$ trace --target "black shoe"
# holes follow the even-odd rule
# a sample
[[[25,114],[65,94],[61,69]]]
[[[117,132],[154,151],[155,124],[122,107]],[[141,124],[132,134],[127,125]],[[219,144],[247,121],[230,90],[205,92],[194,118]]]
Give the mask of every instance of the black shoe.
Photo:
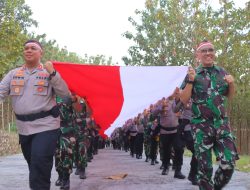
[[[139,155],[136,155],[136,158],[139,159]]]
[[[186,176],[181,173],[181,171],[175,171],[174,178],[183,179],[185,179]]]
[[[176,166],[172,165],[172,169],[173,171],[176,170]]]
[[[145,162],[148,162],[149,159],[148,158],[147,156]]]
[[[62,190],[69,190],[70,188],[70,180],[68,179],[69,180],[64,180],[63,179],[62,184],[60,188]]]
[[[168,175],[169,171],[169,170],[168,166],[167,168],[163,168],[162,173],[162,175]]]
[[[151,165],[155,165],[155,161],[153,160],[151,160]]]
[[[159,164],[159,161],[155,160],[155,164]]]
[[[80,168],[79,174],[79,178],[82,179],[86,179],[86,175],[85,168],[81,169]]]
[[[62,184],[62,178],[58,177],[58,178],[55,183],[55,186],[61,186]]]

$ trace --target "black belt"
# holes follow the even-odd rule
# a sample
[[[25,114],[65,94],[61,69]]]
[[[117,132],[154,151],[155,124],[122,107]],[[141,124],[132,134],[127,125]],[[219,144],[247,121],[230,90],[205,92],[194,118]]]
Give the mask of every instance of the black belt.
[[[137,131],[130,131],[130,133],[137,133]]]
[[[161,129],[165,130],[166,131],[172,131],[177,129],[177,127],[162,127],[161,125]]]
[[[59,113],[59,109],[58,106],[54,106],[51,110],[47,111],[42,111],[38,113],[23,115],[15,114],[17,119],[23,121],[33,121],[37,119],[44,118],[51,115],[52,116],[55,118],[58,117],[60,112]]]

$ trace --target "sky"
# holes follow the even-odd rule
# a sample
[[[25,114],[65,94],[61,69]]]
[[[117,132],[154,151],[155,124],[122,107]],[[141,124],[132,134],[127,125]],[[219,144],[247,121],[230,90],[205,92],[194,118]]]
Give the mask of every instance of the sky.
[[[38,22],[38,28],[29,29],[37,34],[47,34],[47,40],[56,40],[58,45],[62,48],[66,46],[68,51],[77,53],[80,56],[84,57],[84,53],[90,55],[88,56],[103,55],[107,57],[112,56],[114,63],[122,64],[121,56],[128,55],[127,50],[133,43],[121,35],[127,31],[134,31],[134,28],[128,20],[129,17],[136,18],[135,11],[136,9],[143,10],[145,6],[145,0],[65,0],[25,0],[26,4],[29,5],[33,13],[32,18]],[[242,7],[248,0],[235,0],[235,4]],[[209,0],[216,6],[218,0]]]
[[[101,54],[107,57],[112,56],[114,63],[118,62],[121,63],[121,57],[125,55],[129,46],[133,44],[121,35],[128,30],[132,32],[133,28],[127,17],[135,15],[134,11],[137,9],[144,9],[144,0],[67,0],[26,0],[26,4],[30,6],[33,13],[32,19],[33,18],[38,21],[39,27],[36,29],[30,29],[37,34],[47,33],[47,39],[51,40],[55,39],[61,48],[62,47],[66,46],[68,51],[74,52],[83,57],[86,52],[89,56],[94,55]]]

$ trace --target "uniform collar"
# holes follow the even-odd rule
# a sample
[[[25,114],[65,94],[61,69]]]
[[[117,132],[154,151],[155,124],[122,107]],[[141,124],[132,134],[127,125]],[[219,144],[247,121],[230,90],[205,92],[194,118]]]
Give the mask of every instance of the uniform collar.
[[[214,65],[211,67],[203,67],[201,63],[196,69],[196,72],[199,74],[203,72],[207,72],[207,70],[209,70],[214,71],[212,70],[220,71],[219,67],[215,65]]]
[[[43,70],[43,68],[44,68],[42,64],[41,63],[33,70]],[[24,70],[28,69],[25,63],[22,67],[23,71]]]
[[[38,66],[31,71],[30,71],[26,65],[25,63],[22,67],[22,70],[24,70],[29,73],[34,73],[38,71],[42,71],[44,67],[43,66],[40,62],[40,64]]]

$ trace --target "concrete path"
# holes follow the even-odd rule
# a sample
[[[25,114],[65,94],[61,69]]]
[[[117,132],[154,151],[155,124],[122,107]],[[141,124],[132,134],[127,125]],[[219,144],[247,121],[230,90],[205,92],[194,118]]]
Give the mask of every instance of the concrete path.
[[[198,190],[198,187],[192,185],[187,179],[181,180],[173,178],[174,172],[172,171],[166,176],[162,176],[159,164],[152,166],[144,161],[145,158],[139,160],[131,157],[128,152],[110,149],[99,150],[99,154],[95,156],[93,160],[89,164],[87,170],[87,179],[83,180],[79,179],[80,178],[73,173],[71,176],[71,190],[145,190],[166,190],[170,189],[183,190]],[[28,171],[26,163],[21,154],[5,157],[0,157],[0,190],[29,190],[28,181]],[[231,181],[225,190],[250,190],[250,173],[245,173],[236,171]],[[118,180],[104,179],[107,177],[113,175],[120,174],[123,173],[129,174],[124,179]],[[60,188],[55,186],[54,184],[57,178],[57,174],[53,168],[51,183],[51,190],[59,190]],[[190,158],[184,158],[183,174],[188,175]]]

